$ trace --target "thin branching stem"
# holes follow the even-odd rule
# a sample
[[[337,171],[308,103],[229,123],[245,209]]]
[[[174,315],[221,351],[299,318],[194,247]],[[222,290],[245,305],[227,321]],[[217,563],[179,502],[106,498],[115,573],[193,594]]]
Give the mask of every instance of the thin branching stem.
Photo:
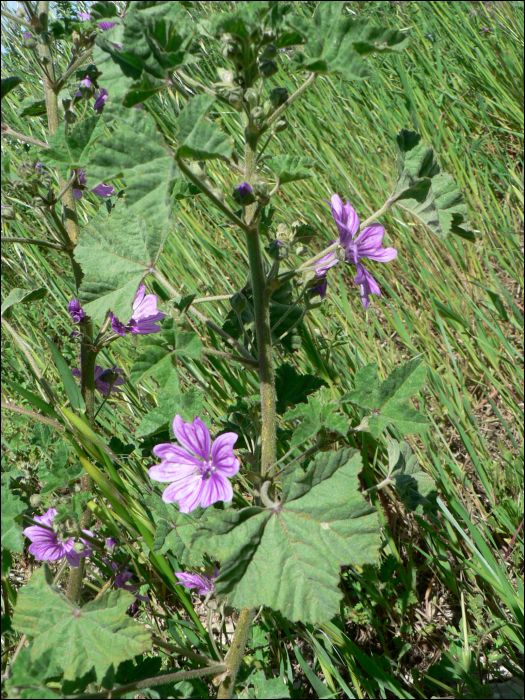
[[[29,143],[46,149],[50,147],[48,144],[38,139],[17,132],[7,125],[6,123],[2,122],[1,125],[1,131],[2,135],[9,136],[17,139],[21,141]]]
[[[20,237],[3,237],[0,239],[1,243],[16,243],[21,244],[36,245],[55,249],[63,251],[66,250],[65,246],[61,244],[43,240]]]

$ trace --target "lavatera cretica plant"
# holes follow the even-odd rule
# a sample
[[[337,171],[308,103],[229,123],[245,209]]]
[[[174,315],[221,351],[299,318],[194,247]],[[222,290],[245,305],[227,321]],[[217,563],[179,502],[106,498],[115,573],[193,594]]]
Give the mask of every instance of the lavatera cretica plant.
[[[66,599],[46,563],[19,594],[12,625],[31,640],[27,659],[48,659],[52,642],[62,649],[72,642],[76,658],[54,654],[51,676],[68,681],[84,677],[121,695],[147,687],[142,681],[109,680],[108,669],[157,647],[193,661],[194,668],[148,679],[151,685],[212,674],[220,697],[232,697],[255,615],[264,611],[293,623],[326,624],[340,612],[340,569],[378,563],[381,536],[375,490],[399,484],[394,465],[376,487],[372,471],[363,472],[370,446],[427,429],[428,421],[409,402],[425,382],[423,358],[412,359],[381,382],[375,363],[356,370],[353,390],[342,396],[334,377],[305,373],[308,314],[322,313],[342,278],[359,298],[345,324],[363,325],[382,292],[378,278],[397,279],[393,228],[386,232],[380,219],[394,205],[402,206],[440,235],[468,230],[460,193],[440,169],[432,149],[414,132],[402,131],[398,138],[398,180],[382,207],[370,216],[355,192],[328,192],[316,205],[323,223],[284,220],[279,203],[294,182],[293,199],[302,202],[301,181],[314,175],[315,158],[287,154],[287,130],[302,97],[330,74],[354,83],[371,75],[375,53],[402,52],[408,41],[406,33],[371,25],[348,14],[343,2],[322,2],[311,10],[288,2],[236,2],[228,12],[218,3],[202,21],[195,21],[193,3],[129,3],[122,15],[113,3],[96,3],[76,21],[70,39],[71,69],[53,72],[50,44],[58,40],[46,27],[46,2],[29,23],[45,33],[40,52],[49,124],[48,144],[30,147],[34,160],[24,181],[6,173],[5,184],[29,195],[55,235],[54,244],[72,264],[72,283],[68,289],[69,357],[81,356],[71,369],[51,337],[46,342],[64,387],[54,387],[32,359],[32,371],[39,385],[38,410],[66,444],[62,470],[69,495],[37,494],[29,506],[17,499],[8,507],[25,522],[30,554],[38,560],[71,564]],[[164,270],[186,264],[170,258],[168,240],[180,235],[190,260],[195,241],[182,223],[189,206],[198,211],[208,239],[239,263],[237,280],[216,275],[217,289],[186,290]],[[182,611],[202,640],[198,651],[171,634]],[[231,645],[211,627],[211,610],[235,616],[236,626]],[[131,603],[162,625],[162,640],[126,614]],[[190,597],[207,596],[204,618]],[[57,98],[67,86],[73,96],[59,109]],[[298,85],[292,94],[281,84],[284,73]],[[19,337],[7,317],[2,322],[16,344]],[[51,620],[37,615],[38,605],[54,610]],[[131,365],[109,354],[120,346]],[[83,468],[83,477],[71,473],[71,460]],[[216,63],[211,81],[210,55]],[[241,386],[253,388],[239,396]]]

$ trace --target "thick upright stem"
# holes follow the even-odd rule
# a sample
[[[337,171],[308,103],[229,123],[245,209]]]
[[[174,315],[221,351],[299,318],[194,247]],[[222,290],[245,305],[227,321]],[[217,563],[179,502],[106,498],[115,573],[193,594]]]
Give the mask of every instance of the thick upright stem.
[[[49,129],[50,134],[53,134],[59,126],[59,117],[57,93],[56,94],[55,76],[53,60],[51,49],[49,44],[39,43],[39,51],[40,57],[45,69],[42,70],[42,76],[44,88]],[[79,230],[75,201],[73,194],[72,189],[68,189],[65,193],[62,200],[63,204],[66,227],[71,244],[76,244],[78,236]],[[41,0],[38,5],[38,11],[42,24],[47,28],[47,19],[49,11],[49,0]],[[63,190],[67,183],[59,176],[60,189]]]
[[[244,654],[250,631],[252,622],[256,613],[256,609],[251,609],[245,608],[240,613],[238,623],[235,632],[234,638],[226,659],[228,674],[226,678],[221,682],[217,696],[218,699],[232,698],[234,690],[235,682]]]

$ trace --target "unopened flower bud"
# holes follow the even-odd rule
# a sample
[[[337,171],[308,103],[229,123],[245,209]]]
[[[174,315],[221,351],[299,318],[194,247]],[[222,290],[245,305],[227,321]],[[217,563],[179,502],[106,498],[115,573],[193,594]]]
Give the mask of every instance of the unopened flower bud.
[[[34,508],[35,508],[39,507],[42,502],[42,497],[38,494],[34,494],[30,496],[30,505]]]
[[[15,212],[13,207],[7,206],[2,206],[1,213],[1,218],[5,220],[14,220],[15,218]]]
[[[303,271],[301,277],[304,284],[310,286],[314,286],[318,278],[315,270],[311,269],[306,269],[308,270]]]
[[[236,313],[240,313],[245,310],[247,304],[247,300],[245,296],[240,292],[236,292],[230,299],[230,304],[232,308]]]
[[[28,33],[27,32],[28,35],[24,37],[23,43],[24,47],[32,50],[36,48],[37,46],[37,41],[33,36]]]
[[[290,342],[291,346],[291,350],[294,352],[299,350],[301,346],[302,342],[302,336],[296,331],[295,330],[292,334],[291,340]]]
[[[276,62],[272,60],[264,58],[259,63],[259,72],[262,78],[267,79],[275,75],[278,71],[278,67]]]
[[[250,184],[245,182],[243,182],[236,187],[232,195],[235,201],[242,206],[246,206],[253,203],[255,199],[252,188]]]
[[[268,252],[270,256],[273,260],[282,260],[288,256],[289,252],[288,246],[280,240],[273,240],[268,247]]]
[[[304,257],[308,252],[308,248],[304,245],[298,245],[295,250],[295,254],[301,257]]]
[[[80,541],[78,541],[74,543],[74,548],[76,552],[80,554],[81,553],[86,549],[86,545],[82,542]]]
[[[288,127],[288,123],[286,119],[282,118],[284,119],[279,119],[275,124],[273,128],[274,133],[278,133],[283,131]]]
[[[288,99],[289,93],[288,89],[284,87],[276,87],[270,91],[269,96],[270,101],[274,108],[275,108],[283,104]]]
[[[71,110],[67,110],[65,113],[64,118],[66,122],[66,123],[71,124],[75,123],[76,119],[76,115]]]
[[[252,117],[254,120],[258,120],[264,117],[264,111],[262,107],[256,107],[252,109],[252,114],[251,112]]]
[[[217,67],[217,73],[219,77],[220,81],[226,84],[233,84],[234,80],[234,73],[231,71],[221,67]]]
[[[62,98],[62,103],[63,109],[67,111],[70,107],[72,102],[71,98]]]
[[[263,198],[267,197],[268,193],[268,183],[265,179],[261,178],[253,183],[252,187],[254,195],[258,198]]]
[[[258,90],[254,88],[250,88],[245,91],[244,95],[244,99],[249,103],[250,107],[255,108],[258,104],[259,99],[260,95]]]

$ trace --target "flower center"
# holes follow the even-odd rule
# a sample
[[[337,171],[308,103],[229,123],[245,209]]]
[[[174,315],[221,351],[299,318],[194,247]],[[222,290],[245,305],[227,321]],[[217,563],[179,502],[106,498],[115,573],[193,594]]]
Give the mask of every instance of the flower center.
[[[218,470],[209,460],[205,462],[201,462],[199,469],[202,476],[204,478],[207,480],[212,474]]]

